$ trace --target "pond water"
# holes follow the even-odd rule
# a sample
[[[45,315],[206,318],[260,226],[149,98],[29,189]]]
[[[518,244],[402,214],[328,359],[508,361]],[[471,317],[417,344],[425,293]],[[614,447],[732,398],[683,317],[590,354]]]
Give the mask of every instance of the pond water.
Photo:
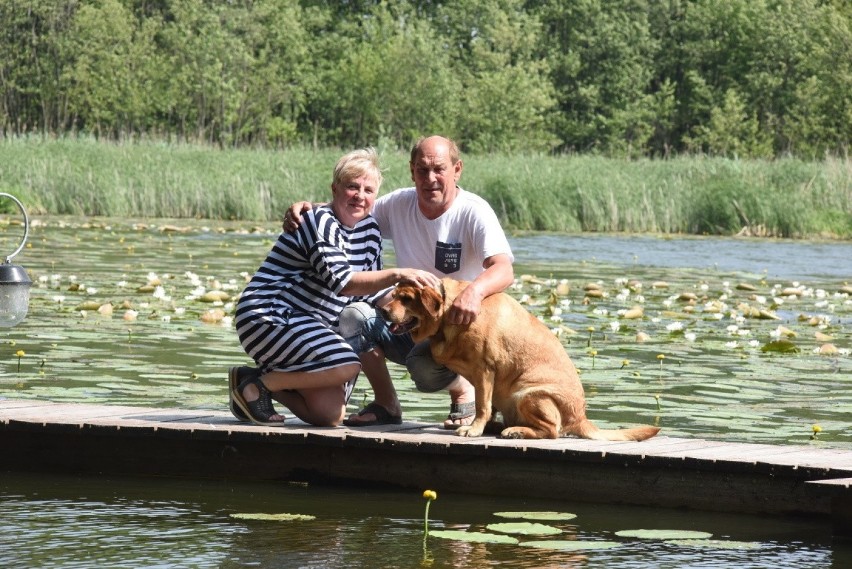
[[[490,499],[440,492],[429,511],[429,537],[424,539],[425,500],[418,493],[387,490],[213,481],[25,475],[0,473],[0,514],[5,524],[0,539],[0,563],[3,567],[104,568],[166,567],[170,568],[245,567],[319,568],[488,567],[519,568],[563,567],[652,568],[847,568],[852,562],[852,547],[832,540],[829,526],[809,521],[643,508],[548,502],[542,500]],[[449,529],[484,532],[489,524],[507,521],[494,515],[496,511],[554,511],[577,514],[575,520],[544,523],[561,531],[557,538],[578,543],[616,543],[611,549],[559,551],[506,544],[488,544],[438,539],[432,533]],[[666,539],[619,537],[615,532],[644,528],[692,530],[713,534],[704,544]],[[235,518],[234,514],[255,512],[300,514],[312,520],[268,521]],[[557,539],[553,536],[516,536],[526,544]]]
[[[512,236],[518,281],[510,292],[553,329],[581,370],[591,418],[601,427],[655,422],[669,435],[752,442],[791,443],[852,450],[852,300],[852,243],[743,239],[593,235],[520,234]],[[846,567],[851,560],[848,546],[831,542],[829,527],[807,520],[783,520],[589,505],[489,499],[442,494],[430,510],[434,528],[465,527],[484,529],[497,510],[561,510],[579,514],[573,522],[556,524],[568,538],[620,542],[617,549],[566,553],[502,545],[464,543],[422,536],[423,498],[406,492],[217,482],[70,478],[1,473],[0,516],[11,525],[0,539],[0,566],[182,566],[383,567],[485,565],[505,567],[578,566],[635,567]],[[276,227],[230,223],[54,218],[34,221],[27,248],[13,261],[26,267],[35,282],[28,319],[14,329],[0,329],[0,397],[206,409],[225,409],[227,367],[247,362],[230,323],[231,301],[205,302],[205,293],[215,290],[236,296],[274,241]],[[618,538],[616,530],[650,528],[705,530],[722,539],[748,543],[743,549],[675,545],[667,541]],[[407,418],[438,422],[447,414],[447,396],[417,394],[401,369],[393,368]],[[295,513],[317,516],[310,522],[265,522],[230,518],[240,512]],[[0,253],[14,251],[23,230],[0,219]],[[353,397],[353,410],[370,395],[362,378]],[[631,318],[628,311],[640,307],[641,317]]]

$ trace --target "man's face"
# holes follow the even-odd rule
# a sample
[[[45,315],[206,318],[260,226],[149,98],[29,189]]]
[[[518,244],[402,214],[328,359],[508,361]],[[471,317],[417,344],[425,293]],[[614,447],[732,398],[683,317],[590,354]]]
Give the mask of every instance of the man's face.
[[[410,164],[412,177],[417,191],[419,205],[424,214],[438,216],[449,208],[456,196],[457,192],[456,184],[460,176],[462,168],[461,160],[452,164],[447,144],[440,141],[424,143],[418,156],[414,162]]]

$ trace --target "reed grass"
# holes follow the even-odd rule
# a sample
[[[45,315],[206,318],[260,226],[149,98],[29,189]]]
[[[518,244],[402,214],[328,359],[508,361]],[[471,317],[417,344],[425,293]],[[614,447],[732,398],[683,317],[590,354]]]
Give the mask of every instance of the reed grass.
[[[829,157],[820,162],[807,162],[792,158],[775,160],[739,160],[693,156],[662,160],[621,160],[595,156],[492,155],[463,155],[465,167],[460,185],[488,199],[508,230],[524,230],[707,234],[729,235],[742,232],[765,236],[852,238],[852,160]],[[331,170],[343,150],[297,148],[280,151],[265,149],[226,149],[161,141],[101,142],[91,138],[62,138],[21,137],[0,139],[0,189],[21,199],[31,213],[118,217],[223,219],[267,221],[279,219],[288,205],[297,200],[327,201],[330,195]],[[385,166],[383,192],[411,184],[406,152],[380,148]]]

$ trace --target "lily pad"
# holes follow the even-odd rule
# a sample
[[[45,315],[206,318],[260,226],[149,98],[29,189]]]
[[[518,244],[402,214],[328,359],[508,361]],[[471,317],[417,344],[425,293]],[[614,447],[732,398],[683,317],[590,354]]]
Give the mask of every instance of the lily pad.
[[[510,536],[506,535],[478,532],[471,532],[459,530],[436,530],[429,532],[428,536],[444,539],[456,540],[469,542],[484,543],[517,544],[518,540]]]
[[[566,551],[588,550],[601,549],[611,549],[622,546],[622,543],[613,541],[590,541],[578,540],[574,541],[562,540],[544,540],[540,541],[534,541],[522,542],[517,545],[525,547]]]
[[[549,511],[515,512],[509,511],[494,512],[495,516],[506,518],[512,518],[534,520],[557,521],[566,521],[574,519],[578,516],[572,513]]]
[[[690,547],[725,549],[744,550],[757,549],[762,545],[758,542],[749,542],[729,540],[711,539],[678,539],[676,540],[667,540],[666,543],[679,546]]]
[[[650,530],[646,529],[637,529],[635,530],[623,530],[615,532],[615,535],[622,537],[629,537],[643,539],[652,539],[673,540],[680,539],[684,540],[688,539],[695,540],[712,538],[712,533],[698,531],[657,529]]]
[[[260,513],[236,513],[230,515],[232,518],[246,520],[280,521],[304,521],[317,519],[314,517],[316,516],[300,514],[280,513],[276,514]]]
[[[772,341],[767,343],[761,347],[761,351],[766,352],[791,353],[796,353],[800,351],[798,347],[793,342],[783,339],[782,340]]]
[[[526,522],[513,522],[511,523],[499,523],[489,524],[485,527],[491,531],[495,531],[504,533],[528,535],[553,535],[561,533],[560,529],[543,524]]]

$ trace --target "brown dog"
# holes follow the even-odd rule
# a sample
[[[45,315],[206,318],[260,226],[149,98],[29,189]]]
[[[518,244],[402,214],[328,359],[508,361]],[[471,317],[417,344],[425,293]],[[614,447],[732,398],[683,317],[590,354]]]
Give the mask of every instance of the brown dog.
[[[591,439],[618,441],[641,441],[658,434],[659,427],[647,426],[615,430],[601,430],[586,418],[584,392],[575,367],[560,342],[550,330],[509,295],[502,293],[490,296],[483,301],[480,314],[471,325],[464,327],[444,322],[444,315],[456,297],[469,283],[443,278],[441,291],[428,287],[397,286],[392,300],[383,310],[383,315],[390,323],[392,333],[410,332],[416,343],[430,338],[433,358],[470,381],[474,385],[476,397],[476,415],[472,424],[458,429],[459,436],[477,437],[482,434],[494,410],[502,413],[505,427],[500,434],[505,438],[553,438],[570,435]]]

